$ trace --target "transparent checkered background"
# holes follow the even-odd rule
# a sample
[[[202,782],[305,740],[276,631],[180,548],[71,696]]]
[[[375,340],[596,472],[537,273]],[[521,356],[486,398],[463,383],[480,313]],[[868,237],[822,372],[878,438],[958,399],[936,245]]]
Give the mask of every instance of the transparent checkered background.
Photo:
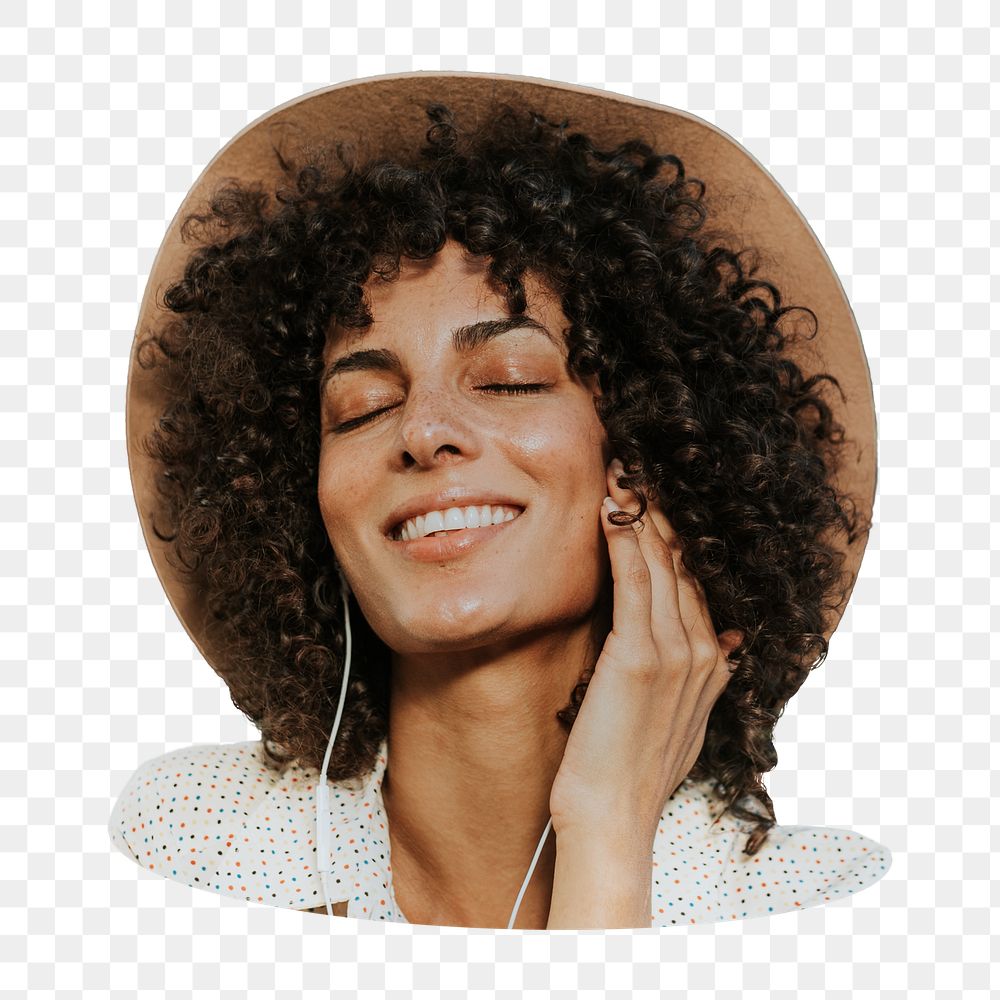
[[[994,360],[997,154],[997,9],[984,2],[677,3],[463,2],[363,2],[254,4],[250,24],[242,4],[180,1],[134,4],[6,0],[0,7],[0,558],[2,817],[0,984],[5,991],[187,996],[195,992],[417,996],[679,996],[712,993],[721,997],[985,996],[998,968],[990,963],[997,871],[993,862],[994,700],[990,687],[996,537]],[[779,767],[768,779],[780,822],[855,828],[892,848],[893,868],[876,886],[834,904],[770,918],[665,931],[523,933],[328,921],[200,893],[144,872],[111,849],[105,827],[113,801],[136,766],[181,745],[257,738],[170,612],[145,552],[132,501],[123,440],[126,364],[140,297],[165,227],[202,167],[233,133],[274,106],[331,81],[429,67],[522,73],[608,88],[693,111],[737,137],[773,172],[810,220],[841,276],[865,336],[879,416],[880,470],[874,529],[852,602],[824,663],[778,724]]]

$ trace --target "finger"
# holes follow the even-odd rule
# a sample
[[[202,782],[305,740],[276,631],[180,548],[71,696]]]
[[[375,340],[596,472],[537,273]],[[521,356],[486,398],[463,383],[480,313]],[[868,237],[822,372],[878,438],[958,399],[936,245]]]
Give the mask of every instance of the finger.
[[[711,650],[718,660],[722,680],[727,684],[731,673],[727,659],[732,650],[742,641],[742,633],[738,630],[730,630],[717,634],[703,585],[683,564],[683,551],[679,537],[658,501],[649,500],[649,518],[669,544],[675,560],[679,607],[685,622],[692,622],[696,614],[699,620],[692,627],[692,634],[696,641],[702,642],[706,651]]]
[[[649,570],[640,548],[633,525],[615,525],[608,520],[609,513],[619,508],[613,498],[609,497],[601,504],[601,521],[608,545],[613,579],[613,607],[612,632],[636,651],[652,639],[650,629],[651,595]]]
[[[678,614],[686,639],[689,666],[682,701],[696,728],[688,737],[695,741],[712,706],[728,683],[729,675],[712,627],[706,599],[701,585],[683,565],[680,541],[668,519],[656,501],[648,498],[646,520],[647,545],[656,548],[669,563],[676,589]],[[654,616],[653,633],[664,627],[666,616],[659,623]]]
[[[690,632],[699,640],[709,636],[714,638],[715,632],[702,583],[683,565],[681,541],[659,503],[653,499],[648,499],[647,518],[656,532],[663,540],[674,561],[678,603],[682,619]]]
[[[661,660],[665,662],[667,657],[680,657],[690,664],[690,645],[687,628],[678,599],[678,590],[673,557],[661,535],[649,521],[648,516],[634,526],[637,540],[650,574],[651,606],[649,628]],[[634,514],[638,511],[638,503],[631,492],[618,486],[617,479],[624,471],[619,460],[615,459],[608,467],[609,492],[623,508]]]
[[[662,561],[664,548],[670,555],[671,580],[676,592],[676,612],[672,603],[669,614],[659,621],[654,617],[652,628],[658,644],[670,641],[669,637],[659,638],[663,633],[672,631],[671,618],[676,615],[683,623],[693,660],[710,668],[705,672],[706,680],[717,674],[721,690],[729,681],[731,673],[726,657],[742,638],[742,634],[735,630],[725,633],[723,638],[717,636],[703,586],[683,564],[683,551],[680,539],[658,501],[647,497],[646,526],[638,531],[651,569]],[[610,477],[617,483],[617,475],[624,473],[621,463],[616,459],[609,468]],[[657,607],[656,587],[654,582],[654,607]]]

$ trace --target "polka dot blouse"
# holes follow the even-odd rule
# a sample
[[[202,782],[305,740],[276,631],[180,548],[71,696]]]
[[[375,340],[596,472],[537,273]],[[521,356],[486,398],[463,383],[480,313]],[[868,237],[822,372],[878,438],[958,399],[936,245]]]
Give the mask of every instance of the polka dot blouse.
[[[190,746],[152,759],[135,771],[117,800],[107,828],[116,847],[146,870],[193,887],[275,907],[305,909],[325,905],[316,863],[314,790],[319,771],[292,764],[281,777],[266,766],[260,740],[231,744]],[[774,826],[755,856],[742,854],[750,824],[721,814],[725,806],[713,792],[711,783],[686,780],[666,803],[655,838],[652,856],[651,927],[693,924],[769,915],[831,902],[872,885],[889,870],[892,855],[883,845],[850,830],[802,826]],[[329,879],[331,903],[346,901],[348,917],[408,923],[393,894],[388,825],[380,790],[388,756],[384,741],[374,770],[363,779],[330,783],[330,813],[333,872]]]

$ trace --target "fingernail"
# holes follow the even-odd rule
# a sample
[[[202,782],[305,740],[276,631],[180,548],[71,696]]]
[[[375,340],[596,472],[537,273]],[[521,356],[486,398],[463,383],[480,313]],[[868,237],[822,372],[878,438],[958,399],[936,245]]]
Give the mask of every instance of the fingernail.
[[[612,497],[606,496],[603,502],[603,506],[605,510],[610,512],[611,510],[615,509],[616,505]]]

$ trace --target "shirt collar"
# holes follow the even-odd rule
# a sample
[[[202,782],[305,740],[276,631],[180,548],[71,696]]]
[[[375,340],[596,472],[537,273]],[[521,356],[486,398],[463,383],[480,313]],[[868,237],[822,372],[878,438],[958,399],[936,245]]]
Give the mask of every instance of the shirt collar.
[[[407,923],[396,903],[392,888],[388,825],[381,789],[387,762],[387,737],[382,740],[374,769],[362,778],[331,784],[330,807],[332,871],[330,878],[331,899],[348,901],[348,917]]]

